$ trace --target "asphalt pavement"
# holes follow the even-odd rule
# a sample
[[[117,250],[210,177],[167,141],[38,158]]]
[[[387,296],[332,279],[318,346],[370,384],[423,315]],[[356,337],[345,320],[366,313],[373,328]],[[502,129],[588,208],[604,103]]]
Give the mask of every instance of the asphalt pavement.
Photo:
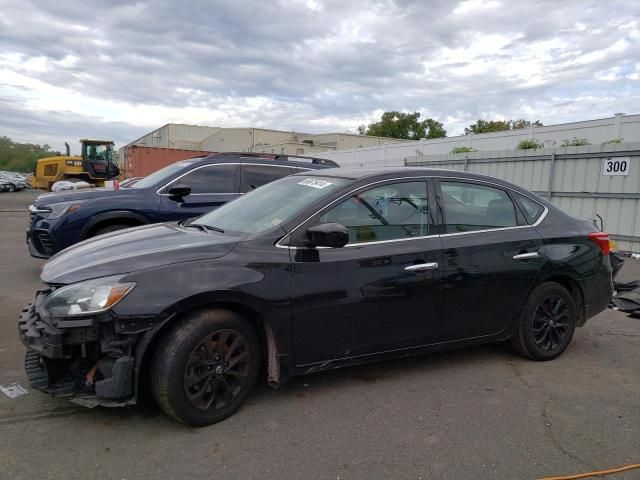
[[[569,350],[554,362],[538,363],[520,358],[502,345],[489,345],[296,377],[277,391],[257,385],[243,409],[222,423],[197,429],[175,422],[152,406],[91,410],[33,391],[14,399],[0,393],[0,479],[285,479],[531,479],[591,471],[640,462],[640,321],[609,309],[578,329]],[[34,297],[43,261],[29,257],[25,243],[28,209],[35,192],[0,193],[0,386],[16,382],[28,388],[22,365],[25,350],[17,338],[17,317],[21,307]],[[620,279],[640,278],[640,261],[627,259]],[[639,479],[640,470],[605,477],[609,479]]]

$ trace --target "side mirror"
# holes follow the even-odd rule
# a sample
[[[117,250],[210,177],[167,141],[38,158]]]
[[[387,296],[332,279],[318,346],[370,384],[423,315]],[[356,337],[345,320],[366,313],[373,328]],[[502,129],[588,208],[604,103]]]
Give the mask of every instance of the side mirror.
[[[307,237],[311,246],[316,247],[323,247],[342,248],[349,242],[349,235],[348,228],[343,225],[336,223],[326,223],[314,226],[307,229]]]
[[[187,196],[191,193],[191,187],[187,185],[181,184],[176,184],[171,186],[167,193],[168,193],[171,198],[180,199]]]

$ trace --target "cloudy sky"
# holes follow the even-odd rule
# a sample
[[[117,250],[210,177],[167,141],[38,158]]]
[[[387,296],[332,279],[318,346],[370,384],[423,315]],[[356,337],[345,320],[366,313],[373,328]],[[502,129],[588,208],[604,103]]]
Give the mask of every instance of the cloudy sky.
[[[82,136],[114,138],[118,147],[165,123],[172,122],[219,126],[251,126],[312,132],[355,131],[358,125],[375,121],[384,110],[418,111],[443,122],[451,137],[478,118],[493,119],[526,118],[547,124],[612,116],[614,112],[640,113],[640,5],[637,0],[536,0],[520,1],[492,0],[392,0],[388,1],[318,0],[148,1],[0,0],[0,135],[61,148],[65,139],[75,146]]]

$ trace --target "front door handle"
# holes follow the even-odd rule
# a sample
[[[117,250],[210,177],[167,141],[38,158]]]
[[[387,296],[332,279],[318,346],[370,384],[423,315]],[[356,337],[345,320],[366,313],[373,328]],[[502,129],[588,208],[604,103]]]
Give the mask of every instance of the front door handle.
[[[513,257],[514,260],[527,260],[540,257],[538,252],[529,252],[527,253],[518,254],[514,256]]]
[[[431,263],[422,263],[408,266],[403,269],[406,271],[412,272],[421,271],[434,270],[438,268],[438,263],[434,262],[429,262]]]

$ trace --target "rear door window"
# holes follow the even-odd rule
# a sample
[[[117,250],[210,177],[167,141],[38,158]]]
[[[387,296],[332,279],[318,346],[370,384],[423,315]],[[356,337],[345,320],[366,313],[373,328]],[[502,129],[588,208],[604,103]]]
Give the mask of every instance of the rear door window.
[[[440,185],[442,202],[444,211],[446,233],[460,233],[472,231],[511,227],[518,226],[516,209],[507,192],[501,189],[473,183],[440,181]]]
[[[257,165],[243,164],[241,167],[242,174],[241,187],[241,191],[245,193],[250,191],[263,185],[291,174],[293,170],[289,167],[285,166]]]
[[[210,165],[205,167],[195,169],[178,179],[173,181],[171,185],[181,184],[191,187],[191,194],[202,194],[237,193],[236,184],[236,179],[237,165]]]
[[[349,228],[349,244],[391,240],[396,240],[429,235],[429,213],[426,181],[417,181],[414,182],[395,183],[377,187],[359,193],[342,202],[321,216],[318,223],[339,223]]]

